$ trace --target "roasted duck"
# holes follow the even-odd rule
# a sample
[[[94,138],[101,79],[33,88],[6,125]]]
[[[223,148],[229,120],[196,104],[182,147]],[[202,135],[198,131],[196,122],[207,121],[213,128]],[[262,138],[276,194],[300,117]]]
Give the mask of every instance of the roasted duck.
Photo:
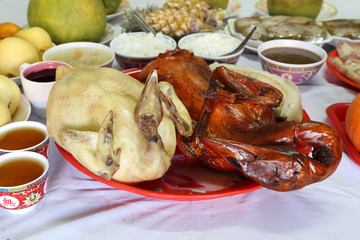
[[[136,182],[156,179],[162,176],[168,169],[176,147],[176,128],[181,135],[188,136],[192,135],[192,128],[191,119],[185,107],[177,97],[171,85],[165,82],[158,83],[156,70],[150,73],[145,85],[137,80],[119,71],[109,68],[79,69],[57,68],[57,80],[49,96],[47,108],[47,126],[49,134],[60,146],[69,152],[82,164],[92,172],[107,179],[112,179],[124,182]]]
[[[322,123],[310,121],[305,122],[293,121],[277,121],[272,108],[279,106],[282,100],[282,94],[278,89],[257,80],[229,70],[224,67],[218,67],[211,75],[206,63],[184,50],[177,50],[160,55],[157,59],[146,66],[138,77],[143,80],[153,69],[157,69],[159,74],[159,80],[168,81],[173,85],[179,97],[189,110],[191,116],[197,123],[192,137],[183,137],[178,135],[178,146],[187,158],[198,158],[211,168],[228,171],[236,169],[266,187],[278,191],[287,191],[299,189],[309,184],[324,180],[334,172],[340,162],[342,154],[342,143],[338,135],[328,126]],[[312,157],[298,150],[296,146],[303,148],[312,147]]]
[[[138,76],[138,79],[145,82],[152,69],[157,69],[159,80],[160,82],[165,80],[173,86],[178,96],[189,111],[190,115],[193,119],[197,119],[201,110],[203,101],[203,97],[199,96],[199,92],[205,93],[208,86],[208,82],[211,77],[211,71],[205,61],[200,58],[195,57],[186,50],[177,50],[173,51],[168,51],[164,54],[160,54],[159,59],[149,63]],[[185,80],[180,82],[179,79]]]

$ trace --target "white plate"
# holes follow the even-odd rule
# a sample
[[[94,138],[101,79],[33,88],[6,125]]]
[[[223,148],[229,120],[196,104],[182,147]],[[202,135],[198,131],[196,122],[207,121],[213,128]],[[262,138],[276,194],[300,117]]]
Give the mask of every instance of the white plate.
[[[331,4],[326,2],[324,2],[322,7],[317,18],[315,19],[318,21],[322,21],[327,20],[334,17],[337,13],[337,8]],[[267,1],[268,0],[260,0],[256,2],[255,7],[256,11],[259,15],[268,16]]]
[[[15,77],[11,78],[18,86],[21,86],[21,81],[20,77]]]
[[[103,36],[99,41],[100,44],[106,44],[110,42],[114,36],[114,29],[112,25],[108,23],[106,25],[105,31]]]
[[[107,15],[107,21],[111,20],[124,14],[126,9],[128,9],[130,6],[129,2],[126,0],[122,0],[119,7],[114,13],[110,14]]]
[[[122,11],[119,7],[114,13],[110,14],[107,15],[107,21],[111,20],[124,14],[126,12]]]
[[[22,94],[21,93],[21,97],[19,105],[14,114],[12,117],[12,122],[25,121],[27,121],[31,113],[31,106],[29,102],[26,97]]]
[[[237,19],[229,19],[228,22],[227,26],[225,27],[225,31],[226,33],[238,38],[242,41],[245,37],[241,34],[235,31],[234,28],[235,30],[234,24]],[[246,48],[251,51],[256,52],[257,52],[257,47],[264,41],[256,40],[249,40],[245,47]],[[321,46],[326,43],[330,43],[332,40],[332,36],[329,34],[328,34],[325,39],[322,40],[317,42],[311,42],[314,44]]]

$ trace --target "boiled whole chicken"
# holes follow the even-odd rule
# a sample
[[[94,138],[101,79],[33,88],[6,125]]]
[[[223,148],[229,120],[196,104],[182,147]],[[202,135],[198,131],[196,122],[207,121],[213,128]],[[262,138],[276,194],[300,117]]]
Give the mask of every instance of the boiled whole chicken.
[[[158,83],[156,70],[150,74],[145,84],[141,83],[128,75],[117,70],[109,68],[79,69],[73,69],[60,66],[57,70],[56,82],[52,89],[48,100],[47,111],[47,126],[49,134],[55,142],[71,154],[90,171],[106,179],[112,179],[123,182],[138,182],[156,179],[162,176],[168,169],[176,147],[176,129],[182,136],[190,136],[192,132],[191,119],[187,110],[177,96],[172,86],[165,82]]]

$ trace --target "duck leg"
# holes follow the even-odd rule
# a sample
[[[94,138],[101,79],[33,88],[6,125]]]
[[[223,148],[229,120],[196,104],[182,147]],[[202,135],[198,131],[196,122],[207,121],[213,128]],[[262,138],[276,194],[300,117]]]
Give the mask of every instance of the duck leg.
[[[250,131],[244,134],[244,140],[247,139],[246,143],[233,140],[229,140],[199,136],[200,141],[219,156],[237,168],[243,173],[257,182],[268,188],[279,191],[288,191],[298,189],[310,184],[324,180],[328,177],[335,171],[339,164],[342,156],[342,145],[341,140],[337,134],[329,127],[322,123],[308,121],[306,122],[288,122],[280,123],[265,127],[266,131]],[[311,157],[305,153],[297,151],[293,146],[298,146],[302,148],[312,147],[313,148]]]

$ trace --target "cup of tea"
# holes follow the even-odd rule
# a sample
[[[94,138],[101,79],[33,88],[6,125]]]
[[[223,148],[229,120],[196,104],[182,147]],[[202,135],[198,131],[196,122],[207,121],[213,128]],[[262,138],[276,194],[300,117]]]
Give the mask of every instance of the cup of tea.
[[[0,156],[8,153],[24,151],[30,151],[38,153],[42,155],[47,158],[48,156],[49,137],[46,125],[39,122],[31,121],[20,121],[16,122],[10,123],[0,127]]]
[[[63,62],[53,61],[45,61],[43,62],[38,62],[31,64],[25,63],[20,66],[20,74],[21,82],[24,92],[25,96],[30,102],[36,114],[40,117],[45,118],[46,116],[46,110],[47,100],[52,87],[55,82],[56,70],[58,66],[65,66],[72,67],[68,64]]]
[[[47,184],[49,164],[48,159],[39,153],[23,151],[21,152],[14,152],[6,154],[0,156],[0,207],[14,214],[23,214],[29,212],[35,208],[39,202],[44,196],[47,190]]]

